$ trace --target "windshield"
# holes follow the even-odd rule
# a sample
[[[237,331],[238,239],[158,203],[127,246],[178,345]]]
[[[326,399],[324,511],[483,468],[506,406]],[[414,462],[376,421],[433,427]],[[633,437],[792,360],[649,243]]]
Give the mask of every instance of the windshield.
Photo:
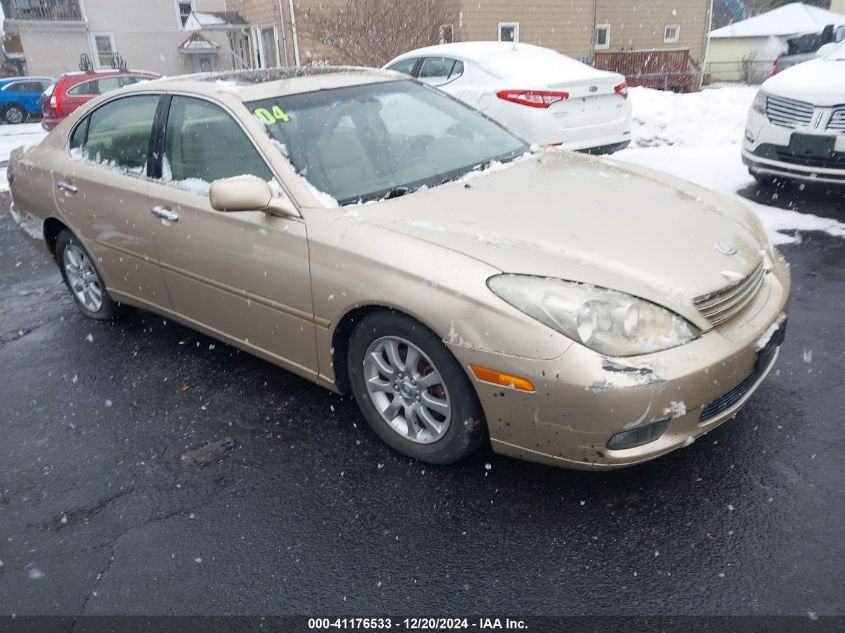
[[[250,110],[264,122],[271,137],[283,145],[283,150],[298,172],[316,188],[344,204],[402,195],[424,186],[435,186],[495,161],[507,162],[529,150],[525,142],[477,112],[438,92],[410,81],[390,81],[291,95],[247,103]]]

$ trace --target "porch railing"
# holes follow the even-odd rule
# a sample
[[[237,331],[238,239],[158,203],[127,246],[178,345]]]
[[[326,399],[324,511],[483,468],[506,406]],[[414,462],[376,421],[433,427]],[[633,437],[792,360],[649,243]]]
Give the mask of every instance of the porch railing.
[[[78,0],[3,0],[2,4],[6,18],[13,20],[67,21],[77,21],[82,20],[82,14]]]

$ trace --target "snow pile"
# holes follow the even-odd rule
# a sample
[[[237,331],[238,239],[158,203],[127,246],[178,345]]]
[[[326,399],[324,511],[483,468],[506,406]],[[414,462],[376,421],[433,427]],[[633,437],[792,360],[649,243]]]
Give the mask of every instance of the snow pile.
[[[0,192],[9,192],[9,187],[6,175],[6,163],[12,150],[20,146],[30,146],[36,144],[42,140],[47,134],[41,127],[39,123],[34,123],[30,124],[4,125],[0,126]]]
[[[696,93],[680,94],[643,88],[630,88],[635,120],[633,146],[613,155],[613,159],[635,163],[674,175],[710,189],[730,195],[752,209],[761,221],[774,244],[796,243],[801,238],[786,233],[796,231],[822,231],[837,237],[845,237],[845,223],[838,220],[756,203],[738,195],[739,191],[756,185],[741,160],[741,144],[746,116],[756,91],[755,87],[722,85]]]
[[[682,94],[639,87],[628,89],[633,111],[633,147],[651,147],[669,145],[692,146],[713,146],[729,144],[739,144],[742,140],[746,116],[758,88],[744,86],[724,86],[695,93]]]

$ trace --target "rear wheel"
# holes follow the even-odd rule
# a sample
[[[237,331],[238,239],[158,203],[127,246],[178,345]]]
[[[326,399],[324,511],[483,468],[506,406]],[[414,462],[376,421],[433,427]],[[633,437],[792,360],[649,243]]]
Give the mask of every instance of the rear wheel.
[[[3,117],[6,122],[10,124],[18,124],[24,122],[27,117],[26,111],[21,107],[15,104],[11,104],[4,109],[3,113]]]
[[[71,231],[65,229],[60,232],[56,240],[55,256],[60,268],[63,278],[73,297],[78,309],[87,317],[99,320],[112,320],[119,316],[119,305],[112,300],[106,290],[105,284],[99,274],[90,256],[76,237]]]
[[[450,464],[465,458],[477,449],[487,436],[481,407],[472,385],[458,363],[435,334],[411,318],[391,312],[378,312],[364,318],[352,334],[348,349],[349,378],[355,398],[365,418],[382,440],[399,452],[422,461],[438,464]]]

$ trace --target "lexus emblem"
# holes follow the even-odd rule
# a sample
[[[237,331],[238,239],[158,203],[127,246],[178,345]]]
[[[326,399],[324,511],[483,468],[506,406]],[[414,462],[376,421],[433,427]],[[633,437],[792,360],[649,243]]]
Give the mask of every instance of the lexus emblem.
[[[730,242],[717,239],[714,244],[717,251],[722,254],[728,256],[733,255],[737,253],[737,249],[735,245]]]
[[[594,93],[598,91],[598,86],[592,85],[594,86],[590,86],[589,91],[592,93]]]

